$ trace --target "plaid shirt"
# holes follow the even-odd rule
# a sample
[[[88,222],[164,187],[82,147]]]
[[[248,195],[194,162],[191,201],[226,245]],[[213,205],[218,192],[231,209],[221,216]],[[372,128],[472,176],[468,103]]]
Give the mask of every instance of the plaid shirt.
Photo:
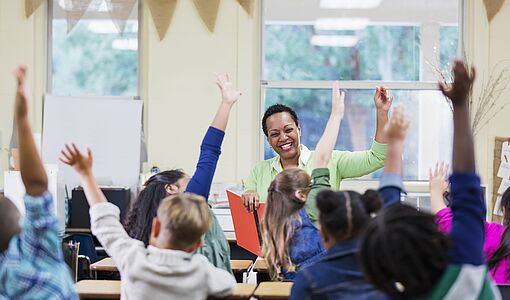
[[[43,196],[35,197],[25,195],[24,199],[26,211],[22,227],[22,233],[13,237],[7,250],[0,254],[0,299],[78,299],[68,266],[64,262],[60,240],[58,234],[58,221],[53,212],[53,200],[50,193],[46,192]]]

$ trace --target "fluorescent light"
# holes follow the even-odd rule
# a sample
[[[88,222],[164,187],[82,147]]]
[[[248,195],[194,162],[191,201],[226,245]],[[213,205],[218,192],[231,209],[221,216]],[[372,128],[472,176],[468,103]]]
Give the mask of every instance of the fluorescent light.
[[[367,18],[340,18],[336,19],[328,18],[321,18],[316,20],[314,26],[316,30],[362,30],[368,26],[370,20]]]
[[[136,39],[116,39],[112,41],[112,49],[119,50],[131,50],[136,51],[138,48],[138,40]]]
[[[343,35],[345,36],[325,35],[316,35],[311,37],[310,43],[315,46],[326,47],[352,47],[356,45],[358,41],[358,37],[350,35],[349,36]]]
[[[335,9],[369,9],[378,7],[382,1],[383,0],[321,0],[320,5],[322,8]]]

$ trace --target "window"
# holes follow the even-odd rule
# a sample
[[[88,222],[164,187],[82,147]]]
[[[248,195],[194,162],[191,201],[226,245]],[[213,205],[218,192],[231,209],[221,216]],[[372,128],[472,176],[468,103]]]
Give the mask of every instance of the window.
[[[263,5],[263,72],[261,85],[264,109],[276,103],[281,103],[291,106],[297,111],[302,126],[302,143],[311,149],[315,148],[329,116],[331,95],[330,88],[333,80],[341,80],[342,87],[348,91],[346,95],[346,111],[337,143],[337,149],[353,151],[369,149],[375,134],[375,109],[372,98],[375,86],[382,85],[389,87],[397,102],[405,105],[412,119],[404,156],[405,178],[409,180],[428,179],[428,168],[434,165],[436,161],[451,161],[452,116],[450,106],[437,88],[437,80],[443,76],[448,77],[451,61],[459,52],[459,0],[433,0],[429,1],[407,0],[284,0],[277,1],[265,0]],[[264,142],[264,159],[275,155],[263,136]]]
[[[119,34],[106,8],[105,2],[102,3],[98,10],[86,12],[84,16],[75,26],[70,33],[67,33],[67,21],[64,0],[52,0],[50,7],[51,17],[50,21],[51,44],[50,48],[51,66],[51,72],[49,80],[48,92],[54,95],[91,96],[138,96],[138,72],[139,68],[138,49],[138,6],[135,7],[126,23],[124,34]]]

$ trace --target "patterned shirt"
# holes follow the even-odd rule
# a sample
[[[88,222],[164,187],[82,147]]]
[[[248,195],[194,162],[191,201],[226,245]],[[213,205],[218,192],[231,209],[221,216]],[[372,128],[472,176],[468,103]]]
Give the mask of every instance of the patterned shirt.
[[[26,194],[24,198],[26,213],[22,225],[22,232],[11,239],[8,249],[0,254],[0,299],[78,299],[68,266],[64,262],[61,244],[58,234],[58,220],[53,211],[53,200],[51,194],[47,192],[43,195],[35,198]]]

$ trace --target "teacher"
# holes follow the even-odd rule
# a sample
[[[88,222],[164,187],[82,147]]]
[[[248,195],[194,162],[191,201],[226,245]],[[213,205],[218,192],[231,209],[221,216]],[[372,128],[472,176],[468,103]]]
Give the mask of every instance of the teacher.
[[[250,211],[258,207],[260,202],[265,202],[267,197],[267,190],[270,184],[277,174],[286,168],[299,167],[311,173],[313,166],[314,151],[309,150],[306,146],[300,143],[301,130],[296,112],[290,107],[280,104],[271,106],[266,110],[262,119],[262,128],[270,146],[277,153],[276,157],[259,162],[252,170],[249,178],[245,182],[242,197],[244,206]],[[375,138],[369,150],[352,152],[335,150],[332,154],[328,167],[330,171],[330,181],[332,189],[338,190],[342,179],[360,177],[368,174],[383,167],[386,154],[386,138],[383,134],[383,129],[388,120],[388,114],[393,98],[385,87],[377,87],[374,96],[374,102],[376,109],[377,121]]]

